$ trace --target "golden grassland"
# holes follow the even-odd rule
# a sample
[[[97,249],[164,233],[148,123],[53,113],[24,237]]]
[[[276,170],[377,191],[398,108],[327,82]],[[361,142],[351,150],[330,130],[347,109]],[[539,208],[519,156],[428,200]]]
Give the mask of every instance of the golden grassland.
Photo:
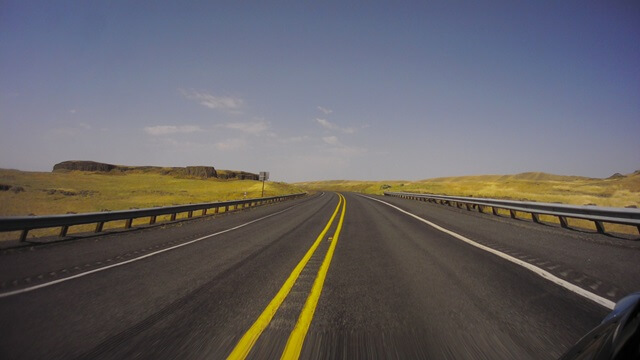
[[[28,172],[0,169],[0,184],[12,186],[9,190],[0,191],[0,216],[38,215],[77,213],[121,210],[240,199],[245,198],[261,197],[262,182],[250,180],[232,180],[184,178],[150,172],[107,173],[74,171],[68,172]],[[275,182],[266,182],[264,196],[270,196],[295,193],[305,191],[296,186]],[[45,230],[33,231],[33,236],[53,235],[55,230]],[[121,227],[120,222],[106,223],[105,228]],[[77,226],[74,232],[87,231],[91,226]],[[15,238],[15,234],[10,235],[0,233],[0,239]],[[140,218],[137,223],[146,221]]]
[[[400,191],[457,196],[467,196],[542,202],[552,202],[577,205],[593,205],[613,207],[640,207],[640,170],[625,176],[621,175],[605,179],[556,175],[537,172],[524,173],[515,175],[490,175],[436,178],[416,181],[324,181],[299,183],[294,184],[307,190],[351,191],[369,194],[381,194],[385,191]],[[606,225],[609,231],[637,234],[637,229],[622,225]],[[592,229],[593,223],[579,220],[572,220],[570,225]],[[542,219],[551,222],[557,222],[557,218],[543,217]]]

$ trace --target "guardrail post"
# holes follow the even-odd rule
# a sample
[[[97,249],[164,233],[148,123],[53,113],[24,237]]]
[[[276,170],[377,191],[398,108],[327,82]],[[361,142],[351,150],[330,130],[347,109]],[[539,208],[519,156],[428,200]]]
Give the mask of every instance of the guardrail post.
[[[174,214],[171,214],[170,219],[170,221],[175,221],[176,219],[177,214],[176,213],[172,213]]]
[[[478,210],[480,213],[484,213],[483,209],[481,205],[477,205]]]
[[[188,216],[187,214],[188,218],[192,218],[193,214],[193,211],[189,210],[191,211],[188,211]]]
[[[59,237],[65,237],[68,231],[69,226],[62,226],[59,234]]]
[[[150,219],[149,224],[151,225],[156,223],[156,216],[151,216]]]
[[[594,221],[594,223],[596,227],[598,233],[603,234],[605,233],[605,228],[603,222],[599,221]]]
[[[215,207],[214,210],[214,214],[220,213],[219,212],[219,207]]]
[[[96,227],[94,231],[96,233],[102,232],[104,224],[104,222],[98,222],[96,225]]]
[[[131,218],[132,219],[127,219],[125,223],[125,229],[128,229],[132,227],[132,223],[133,219]]]
[[[497,209],[494,205],[494,207],[492,207],[492,211],[493,215],[498,215]]]
[[[568,223],[566,217],[562,216],[558,216],[560,223],[561,227],[565,228],[569,228]]]
[[[540,223],[539,215],[535,213],[531,213],[531,215],[533,222],[538,223]]]
[[[229,210],[229,206],[227,206],[229,205],[225,206],[225,212],[228,212]]]
[[[202,209],[202,216],[208,215],[207,214],[207,209],[205,208],[206,209]]]
[[[29,230],[30,229],[26,229],[22,230],[19,241],[21,242],[25,242],[26,241]]]
[[[512,219],[517,219],[516,212],[514,210],[510,210],[510,215]]]
[[[467,203],[464,205],[466,205],[466,209],[469,211],[471,211],[471,205]]]

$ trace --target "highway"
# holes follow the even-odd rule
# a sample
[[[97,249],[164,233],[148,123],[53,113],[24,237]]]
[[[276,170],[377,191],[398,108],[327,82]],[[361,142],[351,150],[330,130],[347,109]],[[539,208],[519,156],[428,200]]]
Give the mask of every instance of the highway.
[[[605,317],[613,303],[627,294],[640,289],[640,241],[565,229],[429,203],[390,197],[328,192],[246,210],[128,231],[121,231],[51,244],[0,251],[0,358],[7,359],[222,359],[226,358],[383,359],[556,359]]]

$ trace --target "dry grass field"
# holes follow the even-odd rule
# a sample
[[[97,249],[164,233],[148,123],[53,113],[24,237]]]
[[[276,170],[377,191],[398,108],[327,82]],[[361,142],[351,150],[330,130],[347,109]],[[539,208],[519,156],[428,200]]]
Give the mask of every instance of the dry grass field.
[[[93,212],[155,207],[161,206],[240,199],[245,197],[250,198],[261,197],[262,182],[250,180],[231,180],[184,178],[150,172],[107,173],[74,171],[68,172],[28,172],[1,169],[0,177],[0,216],[37,215]],[[265,182],[265,196],[270,196],[302,192],[300,188],[292,185],[274,182]],[[55,229],[29,232],[31,236],[55,235]],[[15,238],[15,234],[0,233],[0,239]],[[92,226],[73,227],[74,232],[85,231]],[[106,223],[106,228],[120,227],[124,224]]]
[[[613,207],[640,207],[640,170],[628,175],[618,175],[605,179],[555,175],[535,172],[512,175],[488,175],[438,178],[415,181],[328,181],[297,183],[296,185],[307,190],[353,191],[370,194],[381,194],[385,191],[400,191],[459,196],[467,196],[545,202],[553,202],[577,205],[593,205]],[[632,227],[608,224],[607,229],[616,232],[637,234],[638,230]],[[570,225],[592,229],[593,223],[572,219]],[[557,222],[557,218],[543,217],[547,222]]]

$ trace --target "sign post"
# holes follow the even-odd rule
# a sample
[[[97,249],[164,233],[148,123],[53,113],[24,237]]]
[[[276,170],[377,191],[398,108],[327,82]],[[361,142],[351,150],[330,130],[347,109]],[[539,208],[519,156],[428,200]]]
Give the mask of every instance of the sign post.
[[[269,172],[260,172],[259,175],[259,180],[263,181],[262,182],[262,193],[261,197],[264,197],[264,185],[265,181],[269,179]]]

